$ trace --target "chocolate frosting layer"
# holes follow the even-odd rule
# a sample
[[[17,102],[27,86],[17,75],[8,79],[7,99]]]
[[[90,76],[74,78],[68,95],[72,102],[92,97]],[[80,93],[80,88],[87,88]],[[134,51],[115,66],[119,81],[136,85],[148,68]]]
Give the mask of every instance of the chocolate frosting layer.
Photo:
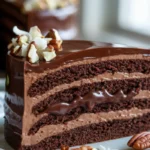
[[[73,109],[79,107],[83,107],[88,110],[92,110],[95,105],[97,104],[111,102],[115,102],[120,101],[120,99],[124,100],[128,100],[133,98],[133,97],[137,95],[137,92],[133,91],[129,92],[128,94],[124,94],[122,90],[118,91],[116,94],[112,95],[106,90],[102,90],[104,91],[93,91],[89,92],[86,96],[82,97],[80,96],[71,103],[72,104],[66,103],[61,103],[55,104],[49,107],[44,113],[48,113],[58,115],[65,115],[71,111]]]
[[[46,63],[43,61],[38,62],[40,63],[35,64],[31,64],[28,62],[25,63],[25,69],[28,73],[28,71],[38,72],[42,72],[49,68],[52,69],[68,64],[72,62],[90,59],[94,59],[98,58],[107,57],[111,56],[125,54],[123,55],[138,54],[149,54],[145,56],[149,56],[150,55],[150,51],[144,49],[130,48],[126,48],[115,47],[117,46],[119,45],[117,45],[110,44],[97,42],[79,41],[64,41],[63,46],[63,51],[59,52],[57,52],[57,57],[51,61]],[[118,46],[120,46],[123,47],[120,45]]]

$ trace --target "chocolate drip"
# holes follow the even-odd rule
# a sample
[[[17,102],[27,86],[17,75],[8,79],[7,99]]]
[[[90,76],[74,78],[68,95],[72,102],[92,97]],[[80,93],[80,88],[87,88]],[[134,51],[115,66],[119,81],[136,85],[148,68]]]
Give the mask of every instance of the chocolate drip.
[[[69,104],[70,103],[61,103],[55,104],[49,107],[44,113],[52,114],[57,115],[65,115],[69,113],[69,112],[75,108],[79,107],[83,107],[85,109],[89,110],[89,111],[93,109],[96,104],[104,103],[109,102],[116,102],[122,100],[126,100],[131,99],[138,94],[134,91],[133,90],[127,94],[123,94],[125,93],[121,90],[116,93],[117,94],[112,95],[106,90],[102,90],[104,91],[92,91],[85,96],[84,97],[78,96],[73,102]]]

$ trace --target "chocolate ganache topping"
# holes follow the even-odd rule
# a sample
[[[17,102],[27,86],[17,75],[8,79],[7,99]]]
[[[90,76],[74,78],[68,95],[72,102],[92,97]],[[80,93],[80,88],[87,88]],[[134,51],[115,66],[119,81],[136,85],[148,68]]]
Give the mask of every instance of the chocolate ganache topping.
[[[150,53],[149,49],[145,49],[133,48],[126,47],[122,45],[118,45],[114,44],[97,42],[83,41],[63,41],[62,48],[63,46],[63,51],[56,52],[57,56],[52,60],[49,62],[45,63],[44,61],[40,61],[39,63],[33,64],[26,62],[25,67],[25,71],[28,72],[36,72],[38,73],[43,72],[47,69],[51,68],[52,69],[75,62],[80,61],[92,59],[100,59],[104,57],[107,57],[121,55],[137,55],[139,54],[144,56],[142,57],[150,57]]]
[[[83,97],[80,96],[76,98],[73,102],[69,104],[70,103],[58,103],[50,106],[44,113],[59,115],[65,115],[69,113],[72,109],[79,107],[83,107],[89,111],[93,109],[96,104],[99,104],[109,102],[116,102],[122,100],[127,100],[131,99],[139,93],[132,90],[127,94],[123,94],[125,93],[121,90],[116,93],[117,94],[111,95],[107,90],[103,90],[101,91],[92,91],[88,93],[88,94]]]

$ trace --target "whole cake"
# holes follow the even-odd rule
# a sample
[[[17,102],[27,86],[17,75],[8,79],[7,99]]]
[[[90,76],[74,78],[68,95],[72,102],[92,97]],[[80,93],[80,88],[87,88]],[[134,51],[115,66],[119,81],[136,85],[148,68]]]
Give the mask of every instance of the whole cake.
[[[13,26],[18,25],[21,29],[25,30],[29,30],[32,26],[36,25],[40,27],[41,31],[45,34],[50,28],[54,28],[58,30],[59,33],[63,39],[72,39],[76,37],[78,32],[77,16],[78,6],[78,0],[1,0],[0,9],[0,33],[1,31],[0,42],[1,40],[0,46],[2,50],[0,52],[0,64],[4,64],[0,66],[0,70],[5,68],[5,57],[8,43],[13,35],[12,30]]]
[[[8,143],[16,149],[20,147],[24,150],[54,150],[64,145],[72,146],[103,141],[127,136],[150,129],[150,51],[145,49],[121,47],[114,47],[116,45],[97,42],[83,41],[62,41],[57,31],[53,29],[45,36],[42,35],[38,27],[32,27],[29,32],[26,32],[14,27],[14,31],[18,36],[12,40],[8,47],[9,51],[7,55],[7,69],[5,105],[5,137]]]

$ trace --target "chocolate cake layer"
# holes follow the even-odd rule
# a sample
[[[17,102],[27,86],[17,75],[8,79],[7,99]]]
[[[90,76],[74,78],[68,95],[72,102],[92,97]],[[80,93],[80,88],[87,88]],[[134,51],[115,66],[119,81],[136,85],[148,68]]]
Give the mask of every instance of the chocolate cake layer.
[[[150,127],[150,113],[147,113],[147,114],[137,117],[129,119],[115,120],[110,121],[106,122],[96,123],[80,127],[67,131],[57,135],[46,138],[39,143],[34,145],[24,146],[23,145],[23,150],[35,150],[39,149],[43,150],[45,149],[49,150],[56,149],[61,147],[61,145],[67,145],[72,146],[79,145],[96,142],[113,139],[127,136],[144,131],[148,130]],[[147,126],[144,125],[146,124]]]
[[[32,126],[28,133],[29,135],[33,134],[33,135],[42,127],[46,125],[59,124],[64,124],[79,117],[81,114],[88,113],[108,112],[113,111],[122,110],[127,109],[127,110],[132,108],[135,107],[141,109],[143,109],[150,108],[150,99],[132,99],[134,100],[129,99],[128,100],[116,101],[112,102],[108,102],[95,105],[95,106],[91,111],[86,109],[82,107],[78,107],[73,109],[72,111],[65,115],[57,115],[49,114],[49,115],[42,118]]]
[[[37,100],[34,100],[34,104],[32,105],[35,105],[41,101],[42,98],[43,100],[47,98],[51,95],[53,95],[59,92],[69,89],[76,87],[82,86],[86,84],[93,84],[97,82],[102,82],[116,80],[121,80],[132,79],[149,78],[150,76],[149,74],[144,74],[136,72],[137,73],[123,73],[117,72],[115,73],[106,73],[96,76],[92,78],[84,79],[77,81],[75,81],[69,84],[63,84],[59,86],[57,86],[51,90],[49,90],[46,92],[44,94],[35,96],[35,97],[33,98]],[[30,97],[28,98],[31,98],[31,102],[32,100],[32,98]]]
[[[72,88],[61,91],[53,95],[51,95],[47,98],[44,100],[43,100],[34,106],[33,105],[32,112],[36,115],[37,115],[44,112],[46,110],[51,106],[54,104],[61,103],[61,102],[66,103],[71,103],[79,96],[84,96],[91,91],[100,90],[106,89],[109,93],[114,94],[121,89],[124,93],[127,93],[131,91],[131,90],[135,90],[135,91],[140,89],[143,90],[150,90],[150,78],[142,78],[140,79],[136,79],[120,80],[116,80],[100,82],[96,82],[92,84],[85,84],[77,87],[72,87]]]
[[[150,61],[144,60],[114,60],[112,61],[100,62],[93,64],[88,64],[77,66],[71,66],[73,67],[63,69],[51,74],[49,74],[39,79],[34,83],[30,87],[28,92],[29,96],[33,97],[37,95],[43,94],[46,91],[51,89],[58,85],[71,83],[71,82],[83,79],[84,78],[91,78],[100,74],[107,72],[113,73],[116,72],[124,72],[131,73],[136,72],[147,73],[147,75],[150,71]]]
[[[48,125],[44,126],[38,130],[38,132],[33,135],[28,135],[28,133],[24,133],[24,137],[22,141],[22,145],[33,145],[38,143],[42,140],[48,137],[56,135],[64,132],[67,131],[80,127],[88,125],[102,122],[106,122],[114,120],[118,120],[129,119],[136,117],[141,116],[150,112],[150,109],[145,109],[131,108],[130,110],[114,111],[107,112],[93,113],[86,113],[81,115],[77,118],[73,120],[66,123],[66,124]],[[28,127],[27,126],[25,127],[24,125],[24,129]],[[28,125],[29,127],[29,124]]]

